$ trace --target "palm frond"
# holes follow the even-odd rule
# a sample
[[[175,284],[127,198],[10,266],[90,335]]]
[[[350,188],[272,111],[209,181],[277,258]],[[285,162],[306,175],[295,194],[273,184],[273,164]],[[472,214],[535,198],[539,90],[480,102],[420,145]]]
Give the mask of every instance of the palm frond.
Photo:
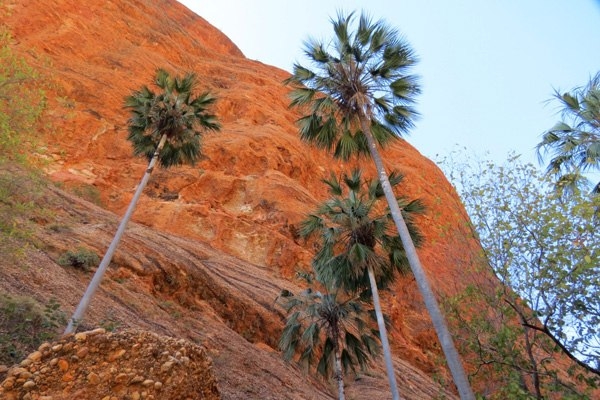
[[[338,141],[336,145],[334,153],[335,157],[339,158],[343,160],[347,160],[358,152],[359,146],[356,141],[356,137],[352,135],[349,130],[344,130],[343,134],[340,136]]]
[[[554,97],[562,107],[561,115],[562,119],[542,135],[542,139],[536,148],[539,161],[543,162],[546,157],[550,158],[547,167],[547,174],[554,178],[556,189],[566,195],[570,194],[575,190],[588,189],[592,186],[586,175],[591,172],[600,172],[600,157],[597,157],[597,147],[600,142],[600,73],[597,73],[586,86],[575,88],[569,92],[561,93],[556,89]]]
[[[342,193],[342,187],[340,181],[335,175],[332,172],[329,179],[322,179],[322,182],[326,184],[328,187],[330,194],[335,195],[341,195]]]

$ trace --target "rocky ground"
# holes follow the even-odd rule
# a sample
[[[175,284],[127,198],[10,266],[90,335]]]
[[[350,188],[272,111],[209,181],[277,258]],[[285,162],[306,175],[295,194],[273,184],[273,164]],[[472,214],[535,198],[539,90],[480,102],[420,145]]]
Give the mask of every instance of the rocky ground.
[[[100,399],[105,400],[128,399],[132,400],[147,399],[183,400],[194,399],[216,400],[221,399],[209,359],[204,349],[183,339],[175,339],[143,331],[124,331],[110,334],[101,328],[92,331],[82,332],[64,337],[53,343],[44,343],[20,363],[7,371],[6,379],[0,384],[0,397],[7,400],[47,400]]]

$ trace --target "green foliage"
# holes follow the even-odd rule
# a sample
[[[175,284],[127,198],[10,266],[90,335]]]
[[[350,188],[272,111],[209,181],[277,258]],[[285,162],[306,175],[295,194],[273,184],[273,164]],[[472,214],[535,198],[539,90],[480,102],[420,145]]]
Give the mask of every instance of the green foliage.
[[[28,221],[44,212],[33,202],[40,196],[42,181],[34,174],[18,166],[26,163],[31,151],[35,149],[36,137],[42,115],[46,105],[46,100],[42,82],[37,71],[30,67],[24,59],[16,55],[12,48],[13,40],[10,35],[4,28],[0,28],[0,245],[3,256],[18,256],[23,250],[31,237]]]
[[[413,107],[416,95],[420,92],[415,76],[408,74],[417,61],[413,51],[396,30],[391,28],[383,21],[373,21],[364,13],[358,18],[352,13],[346,16],[340,13],[333,22],[335,36],[329,44],[312,39],[306,42],[304,52],[310,63],[309,68],[295,63],[293,75],[284,82],[293,87],[290,97],[292,107],[297,107],[308,114],[298,120],[301,138],[333,153],[336,158],[347,159],[357,154],[369,155],[366,135],[361,124],[361,118],[366,121],[377,144],[383,145],[399,137],[410,129],[417,114]]]
[[[600,172],[600,71],[590,80],[586,86],[575,88],[570,92],[561,93],[557,91],[554,97],[562,108],[562,120],[557,123],[543,135],[542,140],[537,146],[538,154],[541,160],[547,153],[551,156],[546,173],[555,178],[556,187],[560,192],[570,193],[576,190],[589,188],[590,182],[586,174],[594,172]],[[600,193],[600,182],[596,182],[592,192]]]
[[[101,206],[102,204],[100,192],[97,187],[89,184],[82,183],[71,188],[70,191],[79,197],[96,205]]]
[[[370,298],[372,290],[368,275],[368,268],[374,270],[378,286],[387,287],[393,280],[396,272],[408,272],[408,263],[388,209],[381,183],[377,180],[364,179],[360,170],[355,170],[350,174],[334,175],[322,181],[328,186],[332,198],[323,203],[300,224],[299,235],[307,240],[316,239],[317,251],[312,264],[314,273],[301,273],[308,283],[319,284],[324,288],[324,293],[313,290],[312,286],[296,296],[285,289],[279,298],[279,302],[286,309],[288,316],[280,341],[280,348],[288,360],[295,357],[308,368],[315,366],[316,372],[325,377],[335,376],[338,381],[339,390],[343,391],[341,380],[344,373],[355,370],[355,366],[365,369],[378,348],[376,338],[380,331],[374,329],[373,310],[365,309],[363,302]],[[417,243],[421,241],[421,236],[412,221],[412,215],[423,212],[423,205],[418,201],[409,201],[400,197],[397,202],[402,209],[413,238]],[[403,176],[391,172],[389,179],[392,186],[399,184]],[[336,370],[336,355],[338,366]]]
[[[38,205],[38,201],[43,192],[42,189],[46,183],[40,176],[8,161],[0,162],[0,247],[3,257],[18,257],[32,240],[32,231],[30,221],[38,217],[43,217],[48,211]]]
[[[599,220],[595,215],[600,199],[596,196],[575,192],[566,199],[554,190],[552,182],[532,165],[522,163],[517,156],[512,156],[506,165],[500,166],[488,161],[462,164],[444,162],[443,167],[459,191],[484,251],[484,256],[502,285],[494,292],[494,282],[482,282],[480,277],[472,279],[477,282],[448,304],[463,331],[462,344],[478,357],[478,374],[503,381],[492,398],[539,398],[550,393],[561,393],[565,396],[579,395],[598,381],[598,377],[581,372],[580,386],[568,385],[554,360],[562,351],[576,364],[597,375],[600,350],[600,255],[597,246],[600,241]],[[487,311],[466,316],[460,304],[487,304]]]
[[[156,71],[155,84],[161,91],[157,94],[145,86],[125,99],[125,107],[131,111],[131,116],[128,122],[129,133],[128,138],[133,144],[135,154],[145,156],[150,160],[154,154],[164,134],[168,140],[160,151],[159,158],[160,165],[166,168],[177,165],[186,164],[192,164],[199,159],[201,152],[201,139],[203,131],[218,131],[220,126],[215,116],[208,112],[208,108],[215,102],[215,98],[207,92],[194,96],[193,92],[197,86],[196,77],[193,73],[189,73],[182,77],[172,77],[163,68]]]
[[[109,314],[109,315],[101,320],[98,324],[101,328],[103,328],[108,332],[114,332],[118,331],[121,327],[121,323],[118,318],[111,314]]]
[[[64,266],[69,266],[87,271],[90,271],[93,267],[97,266],[100,260],[99,256],[93,251],[84,247],[79,247],[74,251],[70,250],[61,255],[57,261],[59,265]]]
[[[324,181],[329,187],[331,198],[318,206],[316,210],[301,222],[299,234],[306,239],[313,238],[317,240],[318,250],[313,260],[313,265],[317,279],[329,287],[340,288],[351,294],[369,294],[370,285],[368,275],[368,265],[372,267],[375,273],[378,288],[385,288],[394,281],[395,272],[406,273],[410,270],[402,244],[395,229],[379,180],[363,179],[362,174],[358,169],[349,174],[344,174],[339,178],[334,176]],[[400,196],[398,202],[414,242],[418,245],[423,239],[413,221],[414,215],[423,212],[424,208],[419,200],[410,201]],[[389,175],[391,186],[399,184],[403,177],[395,172]]]
[[[46,106],[46,99],[44,91],[41,87],[41,82],[38,72],[29,66],[24,59],[16,55],[11,47],[13,41],[9,33],[0,28],[0,161],[5,160],[25,162],[31,150],[35,148],[37,125]]]
[[[20,361],[30,353],[36,350],[41,343],[54,339],[59,334],[58,329],[66,320],[64,313],[60,310],[60,306],[55,299],[49,299],[46,304],[42,306],[33,299],[25,296],[12,296],[5,294],[0,294],[0,364],[11,365]]]
[[[325,378],[329,378],[340,373],[356,372],[356,366],[362,370],[368,367],[371,358],[378,354],[377,330],[372,329],[373,322],[370,317],[362,302],[355,298],[340,299],[339,293],[324,293],[308,288],[296,296],[286,289],[278,299],[278,303],[285,309],[288,315],[280,341],[279,346],[287,360],[291,360],[297,356],[297,360],[308,369],[314,368],[318,374]],[[335,360],[337,355],[340,359],[342,371],[336,371]]]

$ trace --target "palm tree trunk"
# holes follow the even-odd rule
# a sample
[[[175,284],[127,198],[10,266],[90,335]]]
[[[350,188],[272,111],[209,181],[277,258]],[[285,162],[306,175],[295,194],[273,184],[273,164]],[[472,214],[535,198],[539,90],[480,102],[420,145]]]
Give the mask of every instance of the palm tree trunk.
[[[393,400],[397,400],[400,399],[393,363],[384,320],[379,297],[378,290],[374,273],[372,266],[368,265],[368,273],[372,294],[374,306],[380,334],[380,339],[382,344],[388,379]]]
[[[99,266],[79,303],[64,332],[65,335],[71,333],[75,330],[76,326],[82,319],[94,294],[98,288],[103,277],[128,223],[134,211],[138,201],[148,181],[156,163],[161,150],[166,142],[167,135],[163,134],[159,143],[140,183],[133,197],[113,239]]]
[[[369,119],[364,115],[360,115],[360,121],[361,127],[367,139],[371,156],[375,163],[379,178],[393,219],[395,223],[413,274],[435,329],[455,384],[462,400],[474,400],[475,398],[444,318],[440,311],[438,304],[427,277],[422,267],[415,247],[390,184],[383,162],[377,150],[376,144],[370,128]]]
[[[339,345],[335,352],[335,379],[337,380],[338,390],[338,400],[345,400],[344,384],[343,379],[341,359],[341,353],[340,355]]]

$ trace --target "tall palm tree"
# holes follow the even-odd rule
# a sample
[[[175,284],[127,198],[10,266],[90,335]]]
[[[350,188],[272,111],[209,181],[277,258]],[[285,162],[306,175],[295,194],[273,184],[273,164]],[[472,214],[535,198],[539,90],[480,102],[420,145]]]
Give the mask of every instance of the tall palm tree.
[[[540,143],[536,147],[541,162],[547,153],[552,154],[547,169],[547,173],[556,177],[556,185],[559,190],[564,190],[568,193],[578,188],[587,186],[590,182],[584,175],[589,172],[600,172],[600,71],[584,86],[573,89],[571,93],[567,92],[561,94],[557,90],[554,96],[559,102],[562,107],[562,120],[557,123],[549,130],[545,132]],[[592,193],[600,194],[600,182],[596,182]]]
[[[291,360],[296,354],[300,353],[298,361],[309,368],[316,363],[316,371],[325,378],[334,377],[337,383],[339,400],[345,400],[343,375],[350,371],[356,371],[357,366],[364,370],[373,356],[377,355],[379,347],[376,340],[376,331],[373,331],[366,311],[359,300],[355,298],[340,299],[337,291],[323,293],[308,288],[296,296],[285,290],[285,296],[280,297],[282,305],[289,314],[278,346],[283,351],[285,359]]]
[[[173,77],[163,69],[157,69],[154,84],[161,90],[157,94],[146,86],[125,98],[125,107],[131,111],[131,116],[128,121],[129,139],[132,143],[135,155],[143,155],[149,159],[149,164],[111,243],[65,330],[65,334],[73,332],[77,324],[81,321],[90,301],[99,285],[144,189],[157,162],[164,168],[185,164],[193,164],[201,156],[201,144],[202,134],[206,131],[218,131],[220,126],[215,116],[207,111],[216,99],[207,92],[197,96],[193,93],[196,87],[196,76],[191,72],[182,77]]]
[[[448,328],[419,259],[388,179],[378,147],[397,139],[412,127],[416,113],[413,107],[415,97],[420,91],[415,76],[409,74],[409,70],[416,64],[416,57],[406,41],[383,21],[374,22],[364,14],[359,17],[355,30],[351,31],[357,19],[351,12],[347,17],[342,14],[332,21],[335,35],[329,46],[313,39],[306,42],[304,51],[313,69],[295,63],[293,74],[286,82],[294,87],[291,96],[291,107],[297,107],[308,114],[298,120],[301,138],[333,153],[335,157],[347,159],[354,155],[370,155],[374,162],[395,223],[409,261],[410,266],[431,318],[461,398],[470,400],[474,397]],[[394,399],[398,398],[394,375],[387,371]]]
[[[342,289],[351,294],[357,294],[362,297],[372,296],[388,374],[395,378],[384,318],[379,298],[378,288],[385,288],[394,281],[396,271],[404,273],[409,270],[408,262],[401,242],[393,230],[393,221],[390,213],[380,204],[384,194],[379,180],[367,180],[362,178],[361,170],[356,169],[350,175],[344,174],[340,180],[333,176],[324,182],[328,185],[332,198],[320,205],[313,214],[309,215],[301,224],[299,233],[304,238],[317,237],[319,248],[313,261],[313,266],[318,280],[334,287]],[[401,197],[396,202],[403,210],[408,222],[408,228],[414,241],[420,244],[422,236],[412,222],[411,214],[420,213],[425,209],[419,200],[409,202]],[[402,176],[394,172],[389,175],[390,184],[394,186],[401,182]]]

